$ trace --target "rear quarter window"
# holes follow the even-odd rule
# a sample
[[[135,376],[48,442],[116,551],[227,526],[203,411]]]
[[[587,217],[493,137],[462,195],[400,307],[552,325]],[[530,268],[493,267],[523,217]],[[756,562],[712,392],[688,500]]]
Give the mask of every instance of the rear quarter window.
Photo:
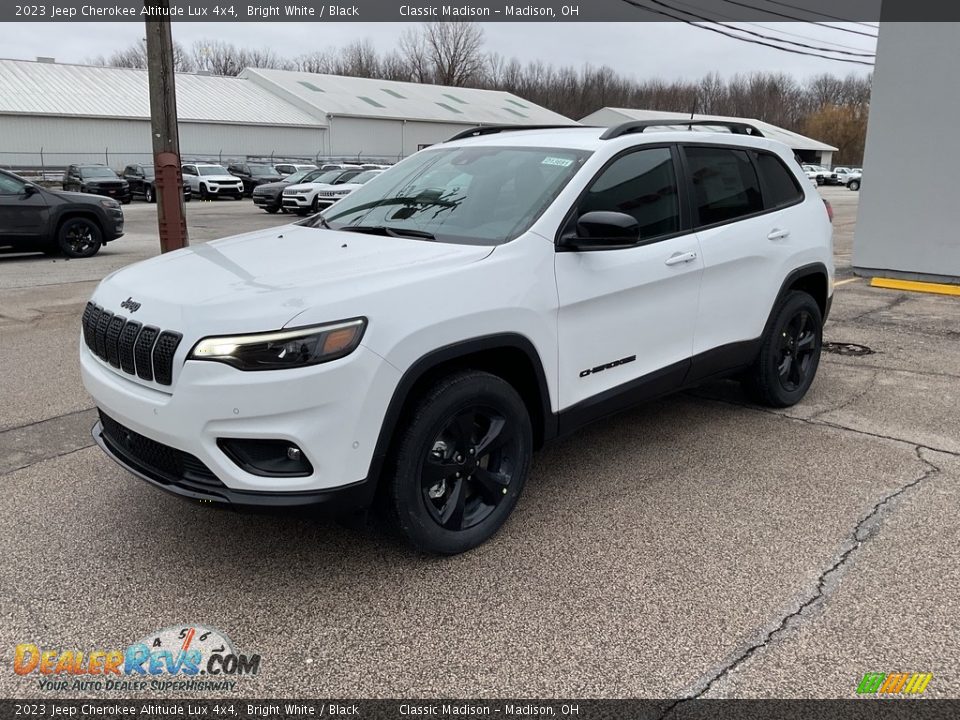
[[[794,174],[788,169],[780,158],[773,154],[764,152],[760,152],[756,154],[758,168],[763,189],[764,205],[766,209],[775,209],[791,205],[800,201],[805,196]]]

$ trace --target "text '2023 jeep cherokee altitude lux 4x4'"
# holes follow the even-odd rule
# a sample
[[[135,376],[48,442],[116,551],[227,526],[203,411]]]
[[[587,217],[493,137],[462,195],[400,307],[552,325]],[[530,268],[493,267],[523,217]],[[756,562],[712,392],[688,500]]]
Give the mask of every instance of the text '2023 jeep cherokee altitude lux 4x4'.
[[[293,225],[223,239],[165,255],[119,271],[102,281],[83,315],[82,377],[101,414],[93,435],[108,454],[142,479],[179,496],[235,506],[325,505],[345,513],[378,502],[415,547],[438,553],[458,553],[480,544],[500,527],[519,499],[536,446],[636,402],[725,374],[739,373],[759,403],[788,407],[803,398],[818,368],[822,326],[832,296],[832,236],[825,206],[786,146],[759,136],[749,125],[677,130],[642,122],[611,128],[479,128],[411,156],[325,211]]]

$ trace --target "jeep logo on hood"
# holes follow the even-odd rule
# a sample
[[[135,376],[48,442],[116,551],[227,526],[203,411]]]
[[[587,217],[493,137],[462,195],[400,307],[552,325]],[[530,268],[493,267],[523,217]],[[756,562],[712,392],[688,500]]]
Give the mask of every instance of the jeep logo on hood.
[[[128,297],[127,299],[120,303],[120,308],[128,309],[131,313],[135,313],[141,306],[141,303],[132,300],[132,297]]]

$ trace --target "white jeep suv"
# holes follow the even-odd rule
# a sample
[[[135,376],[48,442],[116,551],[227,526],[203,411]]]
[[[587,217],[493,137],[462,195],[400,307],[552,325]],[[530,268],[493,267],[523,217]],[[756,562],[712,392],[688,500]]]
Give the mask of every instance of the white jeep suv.
[[[335,185],[350,182],[352,178],[366,172],[358,167],[328,170],[306,183],[290,184],[282,190],[282,207],[287,211],[302,215],[312,212],[317,212],[320,208],[318,197],[319,191],[331,188]]]
[[[190,163],[182,165],[182,175],[184,184],[189,186],[193,194],[203,200],[219,197],[232,197],[239,200],[243,195],[243,182],[240,178],[233,175],[220,165],[200,163]]]
[[[501,526],[519,500],[537,446],[632,404],[722,376],[739,376],[755,401],[772,406],[791,406],[807,393],[819,364],[822,326],[832,299],[832,233],[824,204],[787,147],[740,123],[716,129],[702,121],[682,132],[639,121],[612,128],[479,128],[422,151],[384,172],[322,213],[291,225],[201,244],[125,268],[103,279],[83,314],[82,379],[100,411],[93,437],[112,458],[147,482],[187,499],[236,506],[323,506],[340,513],[363,511],[374,502],[417,548],[450,555],[477,546]]]

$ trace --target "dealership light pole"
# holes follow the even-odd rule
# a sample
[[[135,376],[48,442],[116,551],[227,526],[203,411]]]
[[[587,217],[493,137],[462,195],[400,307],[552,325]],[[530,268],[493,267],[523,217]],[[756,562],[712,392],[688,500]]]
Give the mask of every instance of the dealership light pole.
[[[152,144],[154,157],[155,185],[161,253],[186,247],[188,240],[183,201],[175,88],[174,53],[169,15],[169,0],[144,0],[144,4],[156,19],[146,20],[146,44],[150,99]]]

